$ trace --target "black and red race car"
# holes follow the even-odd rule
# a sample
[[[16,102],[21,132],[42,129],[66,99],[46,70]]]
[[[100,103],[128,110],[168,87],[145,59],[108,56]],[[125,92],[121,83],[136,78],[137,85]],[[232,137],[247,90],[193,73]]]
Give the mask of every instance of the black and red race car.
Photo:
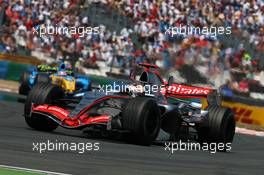
[[[213,89],[173,83],[173,77],[169,78],[168,82],[164,82],[159,73],[156,65],[141,63],[143,70],[138,77],[133,70],[130,76],[132,80],[125,89],[106,93],[102,89],[93,89],[93,91],[87,92],[80,101],[65,98],[64,92],[60,87],[48,84],[38,84],[30,91],[25,104],[24,114],[26,122],[31,128],[44,131],[53,131],[59,126],[70,129],[88,129],[107,132],[117,132],[122,134],[127,139],[137,144],[149,145],[156,139],[161,129],[175,138],[181,134],[183,128],[191,128],[196,131],[198,141],[209,143],[215,142],[227,143],[232,142],[235,131],[235,119],[232,110],[228,108],[221,107],[219,97],[217,91]]]

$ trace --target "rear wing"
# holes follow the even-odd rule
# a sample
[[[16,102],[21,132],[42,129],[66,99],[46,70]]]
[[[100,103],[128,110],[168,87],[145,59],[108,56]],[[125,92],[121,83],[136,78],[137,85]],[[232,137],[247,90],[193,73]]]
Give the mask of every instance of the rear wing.
[[[188,96],[202,96],[206,97],[210,94],[214,92],[216,92],[217,91],[211,88],[208,88],[193,86],[178,84],[172,84],[169,86],[167,86],[166,91],[167,94],[170,95],[175,96],[173,95]]]
[[[171,85],[166,87],[166,96],[176,98],[187,99],[192,98],[190,99],[197,98],[201,99],[202,105],[203,106],[202,108],[204,109],[208,107],[208,105],[215,105],[220,106],[221,104],[221,98],[216,89],[210,88],[200,87],[187,85],[177,84],[171,84]]]

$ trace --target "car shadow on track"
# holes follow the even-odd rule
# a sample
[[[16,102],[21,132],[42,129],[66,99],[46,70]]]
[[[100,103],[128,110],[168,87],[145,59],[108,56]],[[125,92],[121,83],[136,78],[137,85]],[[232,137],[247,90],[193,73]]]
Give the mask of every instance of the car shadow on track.
[[[49,137],[49,134],[52,134],[52,136],[65,136],[68,138],[75,138],[88,139],[94,141],[100,141],[110,143],[128,145],[136,145],[125,141],[124,137],[121,135],[113,135],[109,136],[101,135],[97,133],[88,133],[84,131],[75,130],[74,132],[68,131],[70,130],[58,129],[58,131],[48,132],[35,130],[27,127],[26,129],[30,131],[35,132],[42,133],[46,135],[47,139],[52,139],[47,137]],[[151,145],[156,146],[164,146],[164,142],[156,141]],[[137,145],[139,146],[141,146],[142,145]],[[42,137],[43,139],[43,136]]]

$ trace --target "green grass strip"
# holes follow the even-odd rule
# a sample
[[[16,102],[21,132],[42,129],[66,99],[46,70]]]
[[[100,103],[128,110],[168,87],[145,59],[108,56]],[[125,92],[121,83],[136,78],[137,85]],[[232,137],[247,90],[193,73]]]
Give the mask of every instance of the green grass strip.
[[[42,173],[31,172],[29,171],[19,170],[4,168],[0,168],[0,175],[45,175]]]

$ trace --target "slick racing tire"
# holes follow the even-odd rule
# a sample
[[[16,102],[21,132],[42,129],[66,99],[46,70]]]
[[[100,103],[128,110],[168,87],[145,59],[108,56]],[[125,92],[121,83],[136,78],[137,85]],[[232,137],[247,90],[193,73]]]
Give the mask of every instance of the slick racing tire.
[[[87,90],[88,91],[92,91],[92,85],[93,87],[92,82],[89,82],[89,84]]]
[[[18,89],[19,93],[19,94],[23,95],[27,95],[30,90],[29,80],[30,76],[30,73],[28,72],[23,72],[20,77],[20,81],[19,90]]]
[[[51,131],[55,130],[58,126],[56,122],[49,118],[45,116],[35,114],[30,116],[31,109],[32,105],[32,103],[36,105],[47,104],[54,104],[55,100],[59,99],[64,97],[64,92],[60,87],[56,86],[46,83],[38,83],[33,87],[31,91],[30,91],[25,103],[24,112],[25,120],[29,127],[30,127],[37,130],[46,131]]]
[[[142,145],[150,145],[156,138],[160,130],[161,116],[159,108],[157,104],[153,99],[145,97],[136,97],[128,102],[123,112],[122,124],[124,130],[130,130],[129,134],[125,135],[125,139],[129,142]]]
[[[218,144],[220,143],[225,145],[223,150],[217,150],[220,151],[226,151],[226,144],[231,144],[233,140],[235,132],[236,123],[235,122],[235,116],[232,110],[231,109],[217,106],[212,106],[208,108],[209,113],[208,120],[208,125],[203,127],[198,128],[198,141],[201,143],[214,143]]]
[[[161,125],[161,129],[165,131],[166,133],[170,134],[170,140],[175,141],[177,141],[178,140],[181,128],[182,121],[181,116],[178,110],[174,110],[167,112],[162,116]]]
[[[43,74],[39,73],[37,76],[37,83],[49,83],[50,81],[49,75],[44,73],[45,74],[41,73]]]

